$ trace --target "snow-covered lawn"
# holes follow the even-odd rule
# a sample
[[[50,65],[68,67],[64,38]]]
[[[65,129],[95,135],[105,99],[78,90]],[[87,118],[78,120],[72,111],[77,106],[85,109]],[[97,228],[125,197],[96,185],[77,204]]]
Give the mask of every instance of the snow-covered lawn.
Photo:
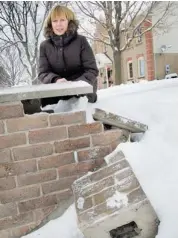
[[[156,238],[178,238],[178,228],[177,224],[178,210],[178,128],[178,79],[170,79],[161,81],[145,82],[137,84],[123,85],[99,91],[99,99],[97,103],[92,105],[87,103],[86,98],[82,98],[71,108],[65,109],[68,107],[62,102],[55,106],[55,110],[86,110],[88,122],[92,122],[92,116],[93,108],[97,107],[147,124],[149,128],[141,142],[131,143],[127,143],[119,145],[125,154],[141,184],[144,190],[156,211],[161,222],[159,228],[159,232]],[[77,227],[77,221],[74,206],[73,204],[62,217],[52,221],[37,231],[24,237],[26,238],[49,238],[53,237],[58,238],[84,238]]]

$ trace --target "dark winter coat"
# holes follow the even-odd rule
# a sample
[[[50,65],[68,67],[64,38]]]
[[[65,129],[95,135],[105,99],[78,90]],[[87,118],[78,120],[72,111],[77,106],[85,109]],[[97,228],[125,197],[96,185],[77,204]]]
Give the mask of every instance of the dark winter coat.
[[[46,29],[45,35],[47,39],[41,43],[40,47],[39,68],[38,77],[41,82],[46,84],[51,83],[55,83],[57,79],[61,78],[65,78],[66,80],[73,81],[78,81],[80,80],[85,81],[93,85],[94,91],[95,93],[97,90],[97,82],[98,70],[96,64],[95,58],[91,48],[85,37],[77,33],[77,29],[78,27],[76,22],[70,22],[69,24],[68,31],[64,35],[60,36],[56,35],[52,33],[51,29]]]

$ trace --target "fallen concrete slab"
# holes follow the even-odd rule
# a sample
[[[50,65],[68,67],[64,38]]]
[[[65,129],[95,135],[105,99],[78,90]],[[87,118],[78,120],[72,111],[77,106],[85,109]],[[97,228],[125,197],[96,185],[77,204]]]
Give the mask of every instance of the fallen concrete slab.
[[[45,98],[59,96],[79,95],[92,93],[93,91],[93,87],[89,84],[83,81],[79,81],[75,82],[66,82],[58,84],[59,83],[51,84],[31,85],[27,86],[13,87],[0,89],[0,103],[7,102],[19,101],[24,100],[41,98]]]
[[[133,133],[145,132],[148,128],[148,126],[137,121],[134,121],[112,113],[96,108],[94,113],[93,116],[94,119],[103,122],[103,124],[114,126],[118,127],[118,128],[127,130]]]

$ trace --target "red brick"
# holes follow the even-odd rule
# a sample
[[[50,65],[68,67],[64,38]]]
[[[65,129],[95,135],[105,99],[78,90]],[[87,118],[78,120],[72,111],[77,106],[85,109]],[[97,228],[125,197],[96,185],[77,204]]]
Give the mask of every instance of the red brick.
[[[116,206],[112,207],[108,206],[106,202],[98,205],[94,208],[94,212],[97,216],[101,215],[105,216],[103,215],[107,215],[107,216],[116,212],[118,212],[118,207]]]
[[[92,182],[98,181],[111,175],[118,171],[119,171],[128,167],[129,166],[128,162],[124,159],[114,164],[112,164],[109,166],[103,168],[99,170],[92,174],[91,174],[90,178]]]
[[[26,115],[25,117],[13,119],[6,120],[7,131],[9,132],[26,131],[31,130],[29,129],[44,128],[48,126],[48,116],[46,115],[34,115],[28,116]]]
[[[25,174],[31,172],[35,172],[37,171],[37,167],[36,162],[35,160],[31,160],[27,161],[11,163],[4,163],[0,164],[0,178],[11,175],[11,176],[16,175]]]
[[[14,160],[23,160],[35,158],[40,157],[51,155],[53,152],[53,147],[52,145],[48,143],[49,144],[44,143],[46,144],[41,144],[35,145],[25,146],[17,148],[12,149],[13,154],[14,158]]]
[[[105,202],[106,200],[107,199],[113,196],[115,192],[116,192],[115,187],[111,187],[107,189],[106,189],[99,193],[95,195],[94,196],[94,201],[95,205],[98,205]]]
[[[122,130],[118,130],[120,129],[116,130],[106,131],[106,132],[94,135],[92,135],[92,142],[93,146],[99,146],[103,145],[101,146],[112,144],[110,143],[117,142],[119,144],[122,140],[123,134]]]
[[[0,163],[7,163],[12,161],[11,153],[10,149],[3,149],[1,150],[0,151]]]
[[[58,114],[54,114],[49,116],[50,124],[51,126],[66,125],[75,124],[86,123],[86,112],[82,111],[80,112],[68,113]]]
[[[112,152],[116,149],[118,145],[118,141],[115,141],[110,144],[111,149],[111,153]]]
[[[83,223],[81,222],[87,222],[91,221],[91,216],[92,218],[92,219],[96,217],[98,213],[95,212],[93,208],[90,209],[82,213],[80,213],[78,214],[78,218],[79,222]]]
[[[131,61],[132,59],[132,57],[128,57],[127,60],[127,61]]]
[[[79,192],[77,195],[76,193],[74,194],[78,196],[77,197],[83,196],[86,197],[91,196],[93,194],[99,193],[101,191],[105,188],[112,186],[114,186],[115,182],[113,177],[111,176],[109,177],[108,177],[99,181],[98,182],[93,184],[93,183],[89,186],[84,187],[84,189],[79,190]]]
[[[61,192],[56,194],[58,204],[59,204],[64,201],[68,200],[69,198],[73,196],[73,193],[71,189],[67,189],[69,190],[61,191]]]
[[[38,165],[39,169],[40,169],[57,168],[64,165],[73,163],[75,162],[74,157],[74,153],[72,152],[68,152],[70,153],[65,153],[54,155],[49,156],[45,158],[43,158],[38,161]]]
[[[78,165],[78,171],[79,175],[81,173],[87,173],[89,171],[94,171],[95,167],[95,161],[86,161],[84,162],[80,162]]]
[[[95,159],[102,158],[111,153],[111,151],[110,146],[105,146],[101,147],[96,147],[91,149],[87,149],[81,150],[77,152],[78,157],[78,161],[92,160]]]
[[[13,118],[22,117],[24,116],[23,105],[20,103],[14,103],[10,102],[12,103],[1,103],[0,106],[0,120],[9,118]]]
[[[5,130],[4,128],[4,124],[3,121],[0,121],[0,134],[4,134]]]
[[[68,129],[68,133],[69,137],[78,137],[87,135],[94,134],[98,133],[103,132],[103,127],[102,123],[98,122],[93,122],[95,123],[87,124],[77,125],[69,126]]]
[[[39,209],[37,209],[33,212],[35,215],[35,221],[40,221],[40,222],[42,221],[56,209],[56,206],[54,205],[51,206]]]
[[[13,202],[20,201],[32,198],[39,197],[40,195],[40,190],[39,186],[32,186],[34,187],[18,188],[14,188],[16,189],[0,192],[0,200],[2,204]]]
[[[59,178],[70,177],[76,175],[78,175],[78,165],[76,164],[68,164],[70,165],[66,165],[59,167],[58,172]]]
[[[0,220],[0,229],[2,230],[6,229],[11,228],[22,225],[27,223],[27,224],[33,221],[33,215],[31,211],[30,213],[26,213],[11,217],[3,219]]]
[[[125,169],[121,171],[120,171],[116,174],[115,175],[115,176],[118,181],[123,180],[124,180],[128,177],[133,176],[133,170],[132,172],[131,168],[126,168],[128,169]]]
[[[136,55],[137,59],[141,57],[144,57],[144,54],[138,54]]]
[[[1,205],[0,206],[0,219],[3,218],[8,217],[13,215],[13,216],[17,215],[17,207],[16,203],[7,203],[9,204]]]
[[[4,178],[1,178],[0,181],[0,191],[12,189],[16,187],[16,185],[14,177],[8,177]]]
[[[23,236],[27,234],[31,231],[35,229],[34,228],[38,225],[34,223],[29,223],[31,224],[27,224],[19,227],[13,228],[12,227],[11,232],[12,236],[8,238],[14,238]]]
[[[47,142],[59,140],[66,139],[67,137],[67,131],[66,127],[56,127],[52,128],[42,129],[39,130],[29,131],[29,140],[30,144],[40,143],[43,142]]]
[[[52,180],[55,180],[57,176],[57,173],[55,169],[51,170],[47,170],[36,173],[18,176],[18,185],[21,186],[36,184],[41,183]]]
[[[147,41],[146,48],[147,49],[152,47],[153,46],[152,41]]]
[[[55,149],[56,153],[61,153],[69,151],[77,150],[78,149],[90,147],[90,138],[88,137],[82,137],[84,138],[70,139],[64,140],[59,142],[55,142],[54,145],[55,145]]]
[[[107,165],[104,159],[105,158],[99,158],[95,160],[95,168],[98,169]]]
[[[133,203],[131,204],[139,202],[145,199],[146,197],[145,193],[144,192],[141,187],[140,187],[136,189],[131,192],[127,195],[128,199],[128,203],[130,203],[128,204]]]
[[[19,204],[19,209],[20,213],[21,213],[33,210],[40,208],[46,207],[54,205],[58,204],[57,203],[57,199],[55,195],[49,195],[49,196],[38,198],[32,200],[21,202]]]
[[[149,71],[150,74],[150,71],[154,71],[154,66],[152,64],[148,64],[147,70]]]
[[[51,192],[56,192],[56,191],[58,192],[62,190],[69,189],[70,189],[72,184],[77,178],[77,176],[71,176],[73,177],[63,178],[62,178],[57,181],[50,182],[48,183],[42,184],[42,190],[44,194],[53,193]]]
[[[146,52],[147,55],[152,54],[153,54],[153,53],[152,49],[149,48]]]
[[[14,133],[16,134],[12,134],[1,136],[0,137],[0,149],[8,148],[9,147],[13,147],[21,145],[26,144],[26,137],[25,133]]]

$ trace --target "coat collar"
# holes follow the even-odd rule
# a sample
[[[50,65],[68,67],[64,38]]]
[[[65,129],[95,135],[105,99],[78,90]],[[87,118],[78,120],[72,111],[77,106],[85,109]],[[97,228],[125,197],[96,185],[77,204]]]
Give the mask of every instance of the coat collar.
[[[60,36],[55,34],[53,34],[50,38],[55,45],[61,47],[63,47],[69,44],[70,44],[70,42],[74,40],[77,36],[77,32],[71,33],[73,32],[68,33],[70,32],[66,32],[65,34]]]

